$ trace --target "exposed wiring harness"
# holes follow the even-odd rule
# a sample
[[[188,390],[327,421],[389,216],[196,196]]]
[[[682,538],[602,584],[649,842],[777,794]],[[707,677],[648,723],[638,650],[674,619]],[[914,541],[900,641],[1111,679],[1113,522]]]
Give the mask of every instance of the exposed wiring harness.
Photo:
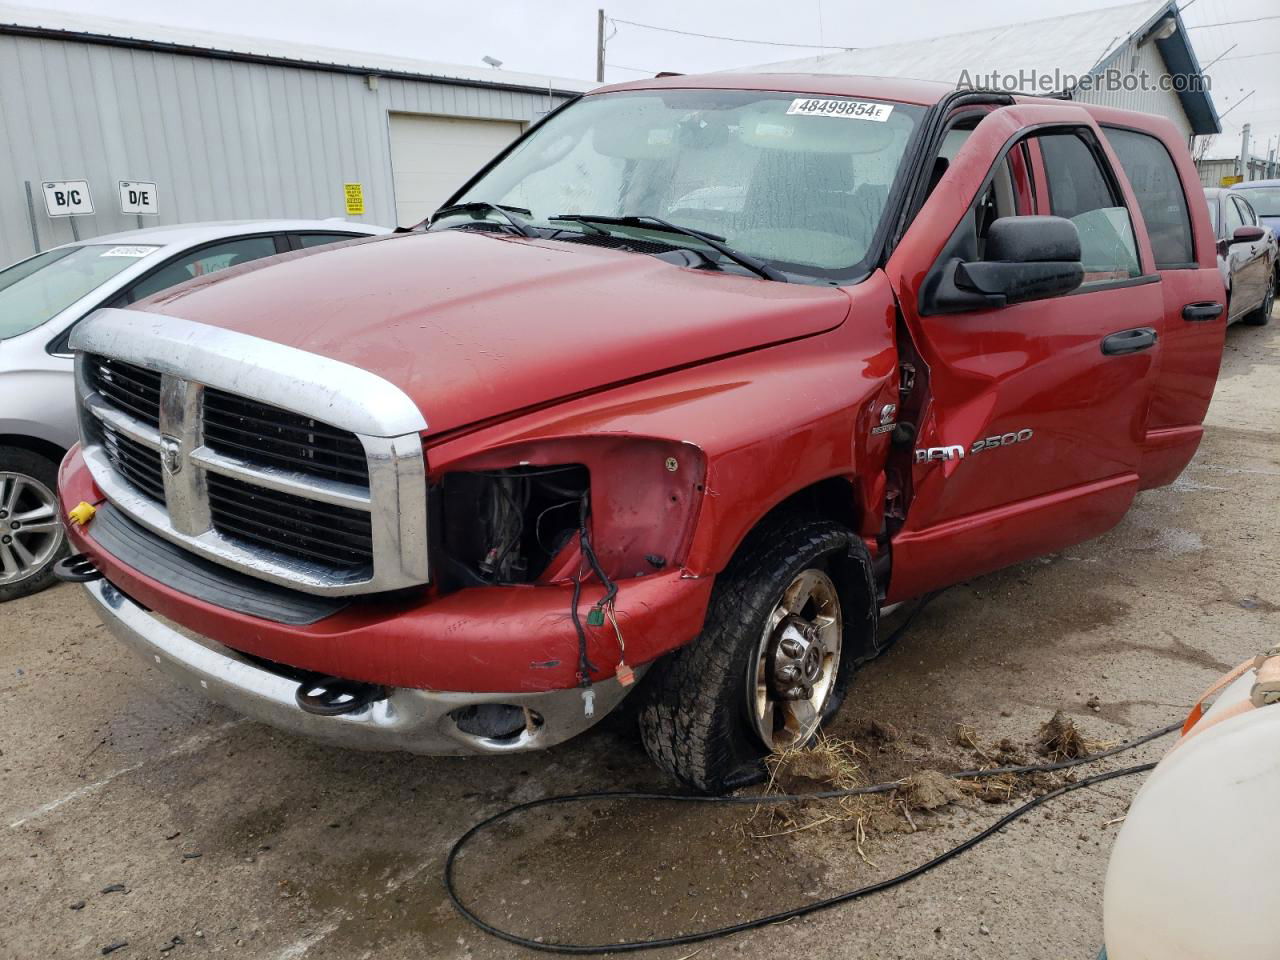
[[[456,871],[458,857],[471,839],[515,815],[540,807],[594,801],[633,800],[655,802],[734,805],[782,804],[817,799],[829,799],[890,792],[903,786],[900,780],[848,789],[799,794],[755,796],[711,796],[630,791],[601,791],[547,797],[512,806],[477,823],[454,843],[446,859],[443,882],[452,903],[461,915],[483,932],[507,942],[533,950],[572,955],[592,955],[650,950],[699,943],[787,921],[849,902],[900,885],[964,853],[1039,806],[1071,792],[1117,778],[1147,772],[1157,764],[1146,763],[1093,775],[1058,787],[1019,806],[967,840],[898,875],[848,891],[739,923],[668,937],[597,944],[552,943],[515,934],[485,921],[466,904],[457,890]],[[974,779],[1004,775],[1056,771],[1092,763],[1135,748],[1180,729],[1181,723],[1175,723],[1113,748],[1095,754],[1053,763],[961,771],[950,776],[957,779]]]
[[[591,676],[597,669],[589,660],[587,635],[579,611],[583,578],[582,559],[586,561],[590,569],[605,587],[606,594],[593,608],[588,617],[588,625],[603,626],[606,619],[613,625],[623,656],[618,665],[618,677],[625,687],[634,681],[634,674],[625,663],[625,644],[614,613],[614,606],[618,590],[616,583],[606,574],[592,546],[589,532],[590,502],[589,493],[584,493],[581,498],[579,517],[579,538],[581,555],[572,593],[571,617],[578,637],[578,676],[583,695],[585,717],[594,716],[594,698]]]

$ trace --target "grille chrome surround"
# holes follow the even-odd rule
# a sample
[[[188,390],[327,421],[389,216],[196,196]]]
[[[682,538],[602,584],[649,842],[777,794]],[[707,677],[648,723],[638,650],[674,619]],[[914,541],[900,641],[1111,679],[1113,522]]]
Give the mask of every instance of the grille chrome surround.
[[[141,311],[101,309],[73,331],[84,459],[96,483],[117,508],[150,531],[207,559],[264,580],[314,594],[342,595],[383,591],[427,583],[426,466],[419,433],[427,426],[415,404],[398,388],[372,373],[331,359],[241,333]],[[156,499],[149,453],[164,465],[166,448],[172,462],[162,467],[163,499]],[[153,426],[143,414],[158,382],[159,422]],[[212,393],[219,412],[211,417],[204,402]],[[261,426],[261,451],[253,442],[252,423]],[[263,507],[272,501],[282,506],[278,519]],[[220,444],[215,436],[235,436],[238,445]],[[131,468],[131,460],[146,464],[146,476]],[[210,420],[224,428],[205,438]],[[310,454],[312,437],[321,445],[319,455]],[[358,442],[364,462],[352,458]]]

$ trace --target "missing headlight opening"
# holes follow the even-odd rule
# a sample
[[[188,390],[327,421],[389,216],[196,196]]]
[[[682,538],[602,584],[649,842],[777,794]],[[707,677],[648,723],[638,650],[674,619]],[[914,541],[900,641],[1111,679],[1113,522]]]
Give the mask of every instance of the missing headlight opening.
[[[445,550],[463,583],[501,585],[535,582],[552,561],[579,532],[580,521],[590,484],[586,466],[575,464],[543,466],[521,466],[500,470],[452,473],[445,476],[443,487],[443,537]]]

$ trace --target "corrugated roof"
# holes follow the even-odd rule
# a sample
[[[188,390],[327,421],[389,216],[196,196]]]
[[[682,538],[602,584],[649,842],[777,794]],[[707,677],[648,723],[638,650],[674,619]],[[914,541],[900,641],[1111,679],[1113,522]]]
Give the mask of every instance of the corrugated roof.
[[[990,86],[989,75],[995,70],[1003,77],[1025,78],[1018,85],[1022,92],[1041,94],[1070,93],[1077,78],[1089,75],[1119,51],[1130,38],[1143,36],[1168,15],[1175,19],[1177,27],[1172,36],[1155,41],[1170,74],[1188,76],[1200,74],[1200,68],[1175,3],[1170,0],[1145,0],[1108,8],[877,47],[861,48],[750,67],[755,72],[800,72],[869,75],[939,81],[953,85]],[[1221,127],[1209,93],[1189,91],[1178,94],[1195,133],[1217,132]]]
[[[839,73],[903,77],[956,84],[966,70],[973,77],[997,69],[1004,74],[1031,70],[1041,74],[1056,71],[1080,75],[1088,73],[1161,8],[1167,6],[1168,0],[1146,0],[1096,11],[1001,26],[883,46],[856,49],[757,66],[753,71]]]
[[[584,92],[600,84],[575,79],[426,61],[383,54],[301,44],[277,39],[258,38],[131,21],[89,14],[50,10],[0,3],[0,32],[62,36],[93,42],[107,42],[127,46],[170,47],[180,52],[217,56],[221,58],[285,63],[316,68],[439,81],[567,93]]]

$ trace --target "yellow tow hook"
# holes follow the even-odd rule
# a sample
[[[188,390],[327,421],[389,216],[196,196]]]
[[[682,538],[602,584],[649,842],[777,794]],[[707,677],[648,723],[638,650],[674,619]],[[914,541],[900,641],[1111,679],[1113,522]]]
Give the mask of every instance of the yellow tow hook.
[[[75,507],[68,511],[68,519],[74,524],[80,526],[86,526],[96,513],[96,508],[88,502],[82,501]]]

